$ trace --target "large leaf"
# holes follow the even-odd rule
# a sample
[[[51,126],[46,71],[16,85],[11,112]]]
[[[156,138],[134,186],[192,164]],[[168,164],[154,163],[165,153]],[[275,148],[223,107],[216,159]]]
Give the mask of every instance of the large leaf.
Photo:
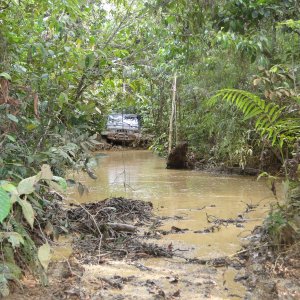
[[[11,280],[18,282],[22,274],[21,269],[14,263],[10,263],[6,261],[4,261],[0,263],[0,299],[2,295],[4,297],[5,297],[9,295],[9,290],[8,281]]]
[[[30,194],[35,191],[35,187],[34,186],[37,181],[37,177],[35,176],[30,177],[26,178],[19,182],[18,187],[18,189],[19,195],[28,194]]]
[[[22,208],[22,211],[24,216],[26,220],[33,229],[34,219],[34,211],[31,204],[27,201],[25,200],[19,199],[18,202]]]
[[[49,165],[45,164],[43,164],[41,168],[41,172],[39,173],[40,175],[40,179],[48,180],[52,180],[53,176],[53,174]]]
[[[1,187],[0,188],[0,223],[4,222],[3,221],[8,215],[10,211],[12,203],[11,202],[9,194]]]
[[[47,270],[49,263],[51,259],[51,249],[48,243],[47,243],[38,248],[38,258],[41,264],[45,270]]]
[[[264,138],[266,133],[270,141],[272,141],[272,145],[276,144],[282,149],[284,142],[287,138],[290,142],[298,140],[300,136],[300,121],[299,117],[288,118],[284,117],[283,112],[286,108],[285,106],[281,107],[273,103],[269,103],[252,93],[243,90],[231,89],[222,89],[206,103],[210,106],[215,105],[217,98],[233,103],[243,112],[246,120],[250,118],[257,117],[255,128],[260,135]],[[284,134],[280,133],[284,132]]]

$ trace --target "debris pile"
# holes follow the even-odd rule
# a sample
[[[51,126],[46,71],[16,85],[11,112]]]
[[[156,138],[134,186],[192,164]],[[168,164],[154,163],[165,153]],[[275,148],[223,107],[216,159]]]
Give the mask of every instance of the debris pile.
[[[114,236],[116,232],[133,232],[140,226],[149,224],[155,220],[155,218],[152,212],[153,207],[151,202],[143,202],[145,201],[127,199],[120,197],[118,198],[110,198],[99,202],[82,205],[73,205],[76,207],[68,210],[67,215],[72,231],[79,231],[83,233],[91,233],[97,236],[103,234]]]
[[[143,228],[148,230],[159,226],[160,222],[159,218],[152,213],[152,203],[138,200],[127,199],[121,197],[117,198],[111,198],[100,202],[81,205],[73,205],[72,209],[67,210],[66,215],[71,233],[76,233],[74,240],[74,253],[79,260],[83,263],[100,263],[105,256],[120,258],[126,257],[133,259],[150,256],[159,257],[173,257],[172,249],[156,245],[145,241],[145,236],[140,229]]]
[[[300,275],[300,246],[299,242],[291,245],[275,245],[268,231],[266,226],[258,226],[253,230],[252,234],[249,238],[249,242],[236,256],[243,262],[246,267],[242,274],[238,274],[234,280],[243,282],[247,287],[249,292],[256,298],[261,298],[272,297],[272,299],[298,299],[300,295],[299,279]]]

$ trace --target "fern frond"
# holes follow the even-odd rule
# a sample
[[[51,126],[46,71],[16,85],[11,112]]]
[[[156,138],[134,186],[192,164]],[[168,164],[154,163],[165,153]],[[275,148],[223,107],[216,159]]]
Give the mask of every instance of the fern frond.
[[[283,112],[287,107],[279,107],[278,105],[271,102],[267,102],[256,95],[243,90],[233,89],[221,89],[208,102],[208,106],[214,106],[219,98],[220,99],[232,103],[243,112],[245,121],[251,118],[257,117],[255,125],[255,129],[259,132],[261,136],[265,136],[272,141],[272,145],[276,144],[282,147],[285,140],[291,142],[300,139],[300,118],[285,118]]]

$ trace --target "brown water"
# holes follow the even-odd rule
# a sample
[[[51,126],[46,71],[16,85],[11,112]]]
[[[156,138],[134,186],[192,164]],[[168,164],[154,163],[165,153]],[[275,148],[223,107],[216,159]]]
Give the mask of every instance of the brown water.
[[[186,256],[204,258],[209,258],[233,254],[240,249],[243,239],[257,224],[261,223],[269,208],[269,203],[274,200],[272,193],[267,187],[265,182],[258,182],[255,177],[226,176],[194,171],[182,170],[166,170],[165,165],[165,160],[148,151],[134,151],[109,152],[98,156],[99,164],[95,171],[98,179],[94,181],[85,174],[73,174],[75,180],[79,180],[88,187],[89,191],[81,197],[76,190],[71,190],[68,196],[68,201],[83,203],[99,201],[112,196],[121,196],[153,202],[155,214],[166,216],[178,216],[184,218],[177,220],[171,219],[165,221],[163,228],[169,230],[173,226],[190,229],[185,234],[169,234],[158,242],[164,244],[173,244],[173,248]],[[195,287],[202,284],[201,282],[212,275],[204,272],[206,272],[204,267],[183,264],[177,261],[171,262],[165,259],[149,259],[141,262],[154,272],[142,272],[133,267],[122,262],[114,262],[104,267],[87,267],[85,274],[87,281],[104,272],[106,274],[133,275],[139,278],[160,278],[161,285],[167,277],[162,275],[172,273],[175,268],[177,276],[197,278],[201,280],[191,289],[180,287],[185,296],[201,300],[203,295],[195,298]],[[246,210],[246,204],[260,204],[257,209],[243,216],[250,221],[245,223],[243,228],[239,228],[234,225],[223,227],[217,232],[205,234],[194,233],[195,230],[201,230],[208,226],[206,214],[213,215],[220,218],[235,218]],[[233,280],[235,273],[234,269],[226,269],[213,275],[214,280],[216,281],[215,298],[226,298],[223,290],[243,296],[244,288]],[[135,299],[134,293],[140,293],[135,285],[131,285],[132,293],[129,285],[127,291]],[[144,295],[141,299],[147,299],[148,292]],[[165,285],[170,285],[167,280]],[[235,297],[227,297],[232,300]],[[223,286],[226,281],[226,288]]]
[[[153,202],[155,213],[164,216],[181,216],[184,220],[173,220],[165,223],[164,229],[170,229],[171,225],[181,228],[187,228],[191,230],[185,234],[174,234],[166,236],[164,240],[172,240],[185,245],[194,246],[196,252],[192,255],[213,257],[217,255],[231,254],[240,248],[240,237],[247,234],[255,225],[259,223],[268,210],[270,201],[274,200],[272,193],[267,187],[265,182],[258,182],[255,177],[227,176],[214,175],[209,173],[185,170],[169,170],[165,168],[165,160],[148,151],[133,151],[108,152],[104,156],[99,156],[99,165],[96,170],[97,180],[93,180],[85,174],[74,174],[75,178],[80,181],[88,187],[89,192],[81,196],[74,190],[69,194],[69,201],[82,203],[99,201],[112,196],[121,196]],[[201,234],[193,233],[194,230],[200,230],[208,226],[206,213],[221,218],[235,218],[246,210],[246,203],[251,204],[260,203],[259,208],[244,217],[251,220],[245,224],[245,228],[238,228],[234,225],[230,225],[226,228],[212,234]],[[216,207],[208,207],[212,205]]]

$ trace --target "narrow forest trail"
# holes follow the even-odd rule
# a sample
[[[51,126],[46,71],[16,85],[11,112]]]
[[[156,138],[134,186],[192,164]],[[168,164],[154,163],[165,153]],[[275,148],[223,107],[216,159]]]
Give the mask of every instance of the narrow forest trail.
[[[261,223],[269,208],[269,203],[275,199],[264,182],[257,182],[255,177],[222,176],[192,171],[172,170],[165,169],[165,161],[148,151],[126,151],[110,152],[98,155],[99,165],[96,170],[97,180],[93,180],[84,174],[75,175],[76,180],[83,182],[88,188],[89,192],[80,197],[76,190],[71,190],[68,197],[68,201],[74,203],[85,203],[94,202],[111,197],[122,196],[129,198],[153,202],[154,213],[165,220],[159,228],[166,235],[161,235],[159,239],[147,239],[148,243],[154,243],[167,248],[171,247],[175,254],[173,258],[165,258],[161,257],[151,258],[147,257],[136,260],[130,253],[124,258],[117,260],[107,259],[103,265],[86,264],[81,283],[86,290],[95,295],[101,296],[105,299],[157,299],[165,297],[169,299],[201,299],[205,298],[236,299],[243,298],[245,294],[245,288],[239,283],[235,282],[234,278],[239,272],[233,268],[223,266],[216,268],[210,265],[203,265],[196,263],[187,263],[187,260],[200,259],[213,259],[226,256],[231,256],[240,249],[244,239],[255,226]],[[213,222],[219,220],[235,220],[232,224]],[[57,255],[58,260],[64,255]],[[62,253],[64,248],[59,248]]]

